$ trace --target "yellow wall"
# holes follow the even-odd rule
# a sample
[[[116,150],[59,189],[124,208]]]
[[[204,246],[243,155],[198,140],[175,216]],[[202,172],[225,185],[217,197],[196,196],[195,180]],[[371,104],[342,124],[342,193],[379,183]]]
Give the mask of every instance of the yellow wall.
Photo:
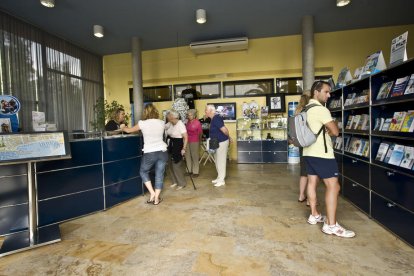
[[[301,35],[275,37],[249,40],[249,47],[248,51],[220,53],[196,56],[190,51],[188,46],[183,47],[144,51],[142,55],[143,63],[143,76],[144,86],[163,85],[197,82],[220,81],[263,78],[271,78],[301,76]],[[364,64],[366,56],[378,50],[382,50],[387,64],[389,62],[390,44],[393,38],[408,30],[410,35],[414,33],[414,25],[401,26],[322,33],[315,34],[315,66],[317,75],[333,75],[335,80],[339,72],[343,67],[348,66],[353,71]],[[131,53],[104,56],[104,87],[106,99],[118,101],[129,109],[129,90],[132,86],[132,74]],[[250,102],[251,98],[232,98],[228,99],[196,100],[196,107],[202,114],[206,102],[237,102],[237,112],[239,117],[241,112],[241,102],[246,101]],[[414,44],[408,40],[408,57],[414,57]],[[170,109],[171,102],[156,103],[160,110]],[[228,126],[233,137],[235,137],[235,124],[230,122]],[[231,154],[232,158],[237,159],[236,147],[232,145]],[[264,97],[253,98],[261,105],[265,104]],[[290,101],[295,99],[286,99],[286,103]]]

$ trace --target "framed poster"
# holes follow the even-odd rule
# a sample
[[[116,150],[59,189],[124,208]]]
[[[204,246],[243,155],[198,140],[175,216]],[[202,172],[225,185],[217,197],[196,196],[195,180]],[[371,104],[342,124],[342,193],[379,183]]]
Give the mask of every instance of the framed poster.
[[[271,94],[266,96],[266,104],[269,108],[269,113],[281,113],[285,112],[285,95],[281,93],[277,94]]]

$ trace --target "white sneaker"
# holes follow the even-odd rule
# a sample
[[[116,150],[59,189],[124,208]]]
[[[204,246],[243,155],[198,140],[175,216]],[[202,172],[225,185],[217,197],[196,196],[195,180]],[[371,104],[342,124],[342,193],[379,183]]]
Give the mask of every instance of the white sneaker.
[[[177,184],[175,183],[169,186],[172,188],[173,188],[177,186]]]
[[[214,185],[215,184],[219,181],[216,179],[211,181]]]
[[[216,187],[224,186],[225,184],[225,182],[215,182],[217,183],[213,185]]]
[[[182,189],[186,186],[178,186],[176,189],[177,191]]]
[[[322,232],[329,235],[335,235],[341,237],[347,238],[351,238],[355,236],[355,232],[351,231],[352,230],[347,230],[341,226],[337,223],[335,225],[331,226],[326,223],[324,223],[324,225],[322,229]]]
[[[321,214],[317,215],[319,216],[314,216],[311,214],[308,219],[307,222],[312,225],[316,225],[314,224],[325,222],[326,218],[327,217]]]

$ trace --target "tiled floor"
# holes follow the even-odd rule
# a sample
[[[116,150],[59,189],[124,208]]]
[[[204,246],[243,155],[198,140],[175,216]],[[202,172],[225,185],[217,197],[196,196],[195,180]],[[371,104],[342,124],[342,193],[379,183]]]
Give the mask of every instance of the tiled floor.
[[[342,224],[357,232],[356,239],[343,239],[326,235],[321,232],[321,225],[310,226],[305,222],[309,211],[305,204],[297,203],[298,169],[288,165],[247,165],[229,164],[226,187],[214,188],[210,182],[215,176],[211,165],[202,168],[200,177],[196,179],[197,191],[192,190],[190,181],[184,190],[176,191],[166,188],[164,194],[165,200],[158,206],[146,205],[144,197],[140,197],[106,211],[61,224],[63,242],[5,257],[0,259],[0,275],[414,275],[414,250],[381,227],[344,200],[340,199],[338,218]]]

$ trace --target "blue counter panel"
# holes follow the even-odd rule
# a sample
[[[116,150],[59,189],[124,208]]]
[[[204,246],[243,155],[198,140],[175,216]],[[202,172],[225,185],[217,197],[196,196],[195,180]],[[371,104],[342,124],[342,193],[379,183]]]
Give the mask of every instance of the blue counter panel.
[[[124,201],[135,197],[142,194],[142,181],[140,177],[138,177],[120,183],[114,184],[110,186],[105,187],[106,204],[106,208],[108,208]]]
[[[101,144],[101,140],[85,140],[83,141],[70,142],[71,153],[72,157],[71,159],[58,160],[52,161],[40,162],[36,163],[36,168],[37,172],[41,172],[59,169],[66,168],[95,164],[102,163]]]
[[[22,205],[6,207],[0,208],[0,235],[4,235],[28,229],[28,219],[29,215],[28,204],[22,204]]]
[[[0,166],[0,178],[1,176],[5,176],[18,175],[27,174],[27,165],[25,164],[16,164],[12,165],[4,165]]]
[[[104,205],[103,200],[103,189],[99,189],[95,190],[71,195],[38,202],[38,206],[39,226],[42,226],[74,218],[98,211],[103,210]]]
[[[0,207],[4,207],[4,206],[20,204],[28,202],[28,189],[27,178],[26,174],[21,176],[17,176],[7,177],[0,178]],[[0,221],[2,218],[0,215]]]
[[[142,154],[141,137],[137,136],[132,136],[130,137],[125,137],[121,139],[117,138],[109,139],[104,139],[103,144],[103,148],[104,162],[117,160],[129,158],[139,156]]]
[[[37,194],[39,200],[46,199],[52,197],[75,193],[92,189],[102,187],[102,165],[96,165],[87,167],[71,169],[37,174]]]
[[[141,157],[138,157],[130,159],[117,161],[104,164],[105,185],[108,185],[126,180],[134,177],[138,177],[139,173]]]

